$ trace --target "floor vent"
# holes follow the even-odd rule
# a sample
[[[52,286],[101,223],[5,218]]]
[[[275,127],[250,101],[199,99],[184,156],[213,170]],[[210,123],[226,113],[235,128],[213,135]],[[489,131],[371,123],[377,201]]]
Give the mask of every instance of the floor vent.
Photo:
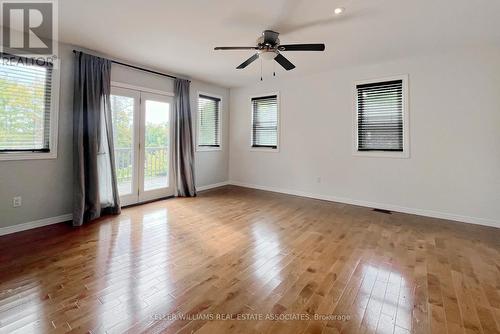
[[[375,208],[374,210],[373,208],[373,211],[386,214],[392,214],[392,211],[388,210],[380,209]]]

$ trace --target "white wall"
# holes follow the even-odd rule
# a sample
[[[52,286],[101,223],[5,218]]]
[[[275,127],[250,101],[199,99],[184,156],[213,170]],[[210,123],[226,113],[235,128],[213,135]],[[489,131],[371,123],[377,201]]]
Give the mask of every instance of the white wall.
[[[193,126],[195,133],[195,139],[198,124],[197,113],[198,108],[197,99],[200,92],[211,95],[221,97],[220,109],[221,115],[221,151],[195,151],[195,175],[197,188],[213,185],[227,181],[229,177],[229,111],[229,89],[222,88],[199,81],[192,81],[191,86],[190,97],[191,103]]]
[[[73,92],[73,46],[62,44],[58,47],[61,61],[60,98],[59,114],[58,145],[58,159],[44,160],[0,161],[0,234],[16,231],[16,225],[42,220],[36,223],[54,222],[53,217],[59,217],[64,221],[72,211],[72,194],[73,188],[72,173],[73,169],[72,152],[72,114]],[[195,156],[196,170],[195,175],[197,187],[219,183],[228,180],[228,136],[229,114],[227,108],[222,109],[222,150],[217,152],[197,152]],[[167,78],[131,69],[117,65],[112,66],[112,80],[169,92],[173,92],[173,81]],[[229,90],[215,85],[193,80],[190,92],[193,115],[193,124],[196,124],[196,95],[198,90],[222,96],[224,105],[229,101]],[[12,208],[12,200],[13,196],[22,196],[23,203],[21,208]]]
[[[231,89],[230,178],[232,182],[286,192],[423,214],[483,224],[500,226],[500,50],[479,50],[455,51],[450,53],[333,70],[297,79],[288,79],[286,74],[280,74],[281,79],[268,78],[251,87]],[[409,74],[410,124],[410,159],[357,157],[352,155],[353,81],[389,76],[397,74]],[[281,124],[280,149],[278,153],[258,152],[249,150],[250,132],[250,96],[279,91],[281,103]]]

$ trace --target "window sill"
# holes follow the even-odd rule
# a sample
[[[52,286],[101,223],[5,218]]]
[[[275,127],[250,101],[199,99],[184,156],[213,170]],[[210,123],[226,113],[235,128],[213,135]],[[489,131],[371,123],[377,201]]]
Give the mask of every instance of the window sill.
[[[259,152],[264,152],[279,153],[279,146],[278,148],[274,148],[256,147],[250,147],[250,151]]]
[[[56,152],[40,153],[32,153],[21,152],[17,153],[0,153],[0,161],[12,161],[31,160],[57,159],[57,154]]]
[[[213,152],[222,151],[222,147],[203,147],[197,146],[196,151],[199,152]]]
[[[402,159],[406,159],[410,158],[409,152],[407,151],[400,152],[380,151],[357,151],[357,150],[353,152],[353,156],[359,157],[363,157],[384,158],[391,158]]]

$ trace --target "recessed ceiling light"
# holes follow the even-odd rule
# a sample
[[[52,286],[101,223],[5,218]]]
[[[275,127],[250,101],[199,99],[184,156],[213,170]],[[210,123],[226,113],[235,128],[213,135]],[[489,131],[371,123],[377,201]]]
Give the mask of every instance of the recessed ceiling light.
[[[334,13],[335,15],[339,15],[343,13],[344,13],[345,9],[344,7],[339,7],[334,9]]]

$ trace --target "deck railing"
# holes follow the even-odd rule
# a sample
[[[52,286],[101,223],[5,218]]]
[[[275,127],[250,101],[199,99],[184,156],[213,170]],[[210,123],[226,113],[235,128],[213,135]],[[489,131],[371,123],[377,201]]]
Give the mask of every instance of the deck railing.
[[[149,178],[168,175],[168,169],[169,158],[168,153],[168,147],[149,147],[145,149],[145,157],[144,174],[145,178]],[[118,183],[131,182],[133,174],[133,150],[130,148],[115,148],[115,165]]]

